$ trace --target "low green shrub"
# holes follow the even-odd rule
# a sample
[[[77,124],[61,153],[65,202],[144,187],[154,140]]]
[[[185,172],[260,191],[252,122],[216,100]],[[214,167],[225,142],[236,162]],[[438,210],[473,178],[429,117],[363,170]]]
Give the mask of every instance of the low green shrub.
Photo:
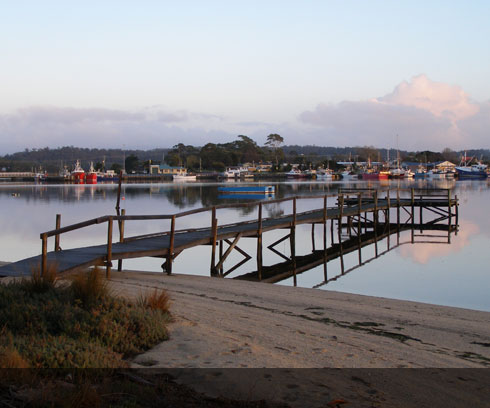
[[[36,367],[61,367],[65,368],[80,367],[126,367],[125,358],[144,351],[167,338],[166,326],[170,319],[168,310],[154,309],[110,295],[105,280],[97,270],[73,281],[70,286],[56,285],[47,286],[40,290],[38,285],[31,285],[25,281],[0,284],[0,351],[4,357],[0,357],[0,368],[14,365]]]

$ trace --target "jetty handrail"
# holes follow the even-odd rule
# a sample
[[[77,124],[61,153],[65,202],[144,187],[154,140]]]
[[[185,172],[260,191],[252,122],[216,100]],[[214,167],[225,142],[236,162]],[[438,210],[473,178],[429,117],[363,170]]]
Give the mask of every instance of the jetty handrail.
[[[333,193],[318,195],[308,195],[290,196],[279,199],[264,201],[259,200],[247,203],[238,203],[222,204],[214,206],[200,208],[172,214],[127,215],[114,216],[108,215],[102,216],[92,219],[41,233],[40,238],[42,239],[43,236],[50,237],[90,226],[107,222],[111,218],[115,221],[146,220],[162,220],[166,219],[170,220],[174,217],[179,218],[204,212],[213,211],[230,208],[243,208],[257,206],[261,203],[265,205],[289,201],[338,197],[341,195],[345,196],[363,194],[361,193],[386,192],[391,189],[384,189],[380,190],[372,189],[360,189],[342,189],[337,193]],[[396,189],[400,191],[409,191],[416,190],[419,197],[419,190],[434,191],[449,191],[452,189]],[[437,197],[440,195],[428,194],[432,197]],[[447,193],[439,196],[447,198]]]
[[[332,194],[321,195],[299,196],[291,196],[279,199],[263,202],[259,200],[247,203],[238,203],[224,204],[208,207],[204,207],[173,214],[124,215],[116,216],[107,215],[52,230],[41,233],[40,238],[44,235],[48,237],[57,235],[79,229],[89,226],[106,222],[111,218],[115,221],[146,220],[151,220],[179,218],[186,216],[220,209],[233,208],[240,208],[256,206],[261,203],[264,205],[288,201],[292,201],[295,199],[318,199],[326,197],[336,197],[339,195],[331,193]]]
[[[83,228],[89,226],[97,224],[101,224],[108,221],[110,216],[106,215],[85,221],[52,230],[45,232],[40,234],[41,239],[44,235],[47,237],[55,236],[64,233]],[[118,217],[113,217],[111,218],[115,219]]]
[[[170,245],[167,262],[171,271],[175,235],[186,230],[176,230],[176,219],[182,217],[205,212],[211,212],[211,235],[210,239],[213,246],[213,254],[216,244],[218,229],[218,220],[215,213],[220,209],[255,207],[259,207],[259,214],[257,220],[249,221],[250,223],[257,222],[259,226],[258,235],[262,234],[262,223],[269,218],[262,218],[262,209],[264,205],[291,201],[293,206],[291,214],[275,218],[281,218],[294,217],[290,228],[295,228],[298,214],[296,205],[298,200],[323,199],[323,211],[327,212],[327,198],[338,197],[337,205],[341,218],[344,205],[348,206],[351,196],[357,197],[360,209],[362,205],[362,197],[367,196],[374,201],[376,211],[378,207],[378,199],[383,201],[389,198],[389,188],[384,190],[370,189],[356,189],[340,190],[336,193],[309,195],[291,196],[264,202],[260,200],[247,203],[234,203],[217,205],[209,207],[199,208],[172,214],[138,215],[126,215],[123,209],[122,215],[107,215],[59,228],[61,215],[57,214],[55,229],[39,234],[42,241],[42,272],[46,271],[47,263],[47,243],[48,237],[55,236],[55,251],[60,251],[59,240],[61,234],[98,224],[108,223],[107,240],[107,273],[109,277],[112,256],[113,226],[114,221],[119,222],[119,242],[125,242],[124,233],[124,221],[137,220],[171,220],[170,230],[153,233],[145,236],[170,235]],[[415,194],[415,188],[405,190],[399,189],[397,191],[410,191],[412,208],[416,195],[421,201],[424,193]],[[446,191],[446,194],[440,196],[446,198],[451,207],[451,189],[437,189],[441,191]],[[379,197],[379,192],[386,192],[386,198]],[[308,210],[304,214],[314,212],[319,210]],[[130,239],[144,238],[145,235],[138,237],[131,237]],[[397,197],[399,207],[400,201],[398,192]],[[439,197],[439,195],[426,195],[433,197]],[[237,224],[232,222],[231,226]],[[323,218],[327,218],[325,213]]]

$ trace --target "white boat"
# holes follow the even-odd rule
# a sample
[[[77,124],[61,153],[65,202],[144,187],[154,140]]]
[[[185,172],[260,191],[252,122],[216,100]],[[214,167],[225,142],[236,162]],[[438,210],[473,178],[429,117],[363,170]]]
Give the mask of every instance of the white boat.
[[[358,175],[350,171],[346,170],[341,173],[342,179],[347,180],[349,180],[358,179]]]
[[[173,181],[196,181],[197,177],[196,175],[180,174],[174,174],[173,177]]]
[[[436,169],[434,169],[427,172],[427,177],[431,179],[441,179],[446,178],[446,177],[445,173]]]
[[[222,176],[226,178],[239,178],[242,174],[247,173],[248,173],[248,169],[241,167],[228,167],[225,172],[222,173]]]
[[[328,169],[320,169],[322,170],[318,170],[316,174],[316,178],[319,180],[331,180],[333,177],[333,171]]]
[[[304,173],[300,170],[296,168],[294,168],[287,172],[286,175],[288,178],[301,178],[306,177],[306,174]]]
[[[405,176],[405,171],[402,169],[398,167],[390,170],[390,174],[391,178],[404,178]]]

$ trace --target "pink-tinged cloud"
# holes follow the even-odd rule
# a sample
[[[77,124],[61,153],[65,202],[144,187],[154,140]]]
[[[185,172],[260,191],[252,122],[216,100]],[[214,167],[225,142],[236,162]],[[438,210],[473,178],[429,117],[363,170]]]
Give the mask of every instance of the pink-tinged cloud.
[[[437,258],[442,258],[452,253],[455,253],[460,251],[468,244],[471,237],[480,232],[479,226],[466,220],[460,220],[460,230],[457,235],[453,235],[451,239],[451,244],[446,245],[444,244],[412,244],[405,245],[400,248],[400,252],[403,257],[412,259],[416,262],[422,264],[427,264],[428,261]]]
[[[419,150],[428,149],[441,150],[445,147],[456,149],[475,147],[486,148],[490,146],[490,138],[484,134],[484,128],[488,132],[490,104],[479,104],[474,102],[460,87],[432,81],[424,75],[419,75],[396,86],[393,92],[387,95],[362,101],[345,101],[338,104],[319,104],[314,110],[302,112],[299,120],[306,124],[314,126],[321,130],[325,144],[340,140],[342,145],[355,144],[386,146],[393,146],[395,134],[400,135],[400,149]]]
[[[410,106],[427,111],[438,117],[445,117],[451,120],[458,120],[473,116],[479,112],[479,106],[471,101],[466,93],[460,87],[432,81],[424,75],[420,75],[412,78],[411,82],[404,81],[396,87],[392,93],[377,99],[378,102],[396,105]]]

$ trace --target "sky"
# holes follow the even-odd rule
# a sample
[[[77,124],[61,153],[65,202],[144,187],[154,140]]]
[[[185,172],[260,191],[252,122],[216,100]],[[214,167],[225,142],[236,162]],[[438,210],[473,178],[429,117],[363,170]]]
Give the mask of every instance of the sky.
[[[178,143],[197,145],[235,140],[238,134],[247,135],[262,145],[269,133],[279,133],[289,145],[397,147],[404,150],[490,148],[490,23],[490,1],[432,1],[330,0],[164,1],[111,1],[0,0],[0,154],[35,148],[67,146],[143,148],[170,147]]]

